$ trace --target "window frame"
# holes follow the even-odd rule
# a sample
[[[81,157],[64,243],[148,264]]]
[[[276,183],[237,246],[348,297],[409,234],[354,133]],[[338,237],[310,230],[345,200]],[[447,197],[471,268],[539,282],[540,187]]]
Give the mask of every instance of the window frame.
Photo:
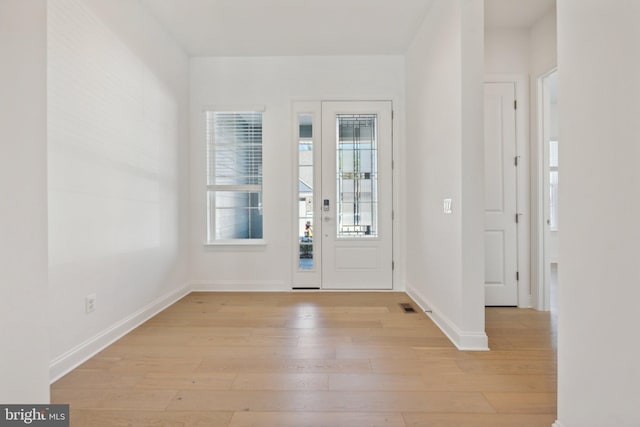
[[[265,110],[264,106],[206,106],[202,108],[203,122],[203,132],[205,160],[205,190],[204,194],[205,200],[205,246],[228,246],[232,245],[243,246],[254,246],[267,245],[264,236],[264,182],[264,160],[261,156],[260,165],[262,172],[260,184],[218,184],[209,181],[212,175],[210,169],[211,165],[209,159],[213,157],[212,161],[215,165],[216,146],[215,137],[215,129],[209,130],[210,123],[215,123],[215,119],[209,119],[209,114],[222,113],[259,113],[261,117],[262,135],[260,142],[262,152],[264,152],[264,134]],[[261,238],[216,239],[216,214],[215,195],[217,191],[245,191],[249,193],[259,193],[259,197],[262,202],[259,207],[262,214],[262,225],[263,233]],[[209,200],[210,195],[213,195],[213,201]],[[212,176],[215,182],[215,171]]]

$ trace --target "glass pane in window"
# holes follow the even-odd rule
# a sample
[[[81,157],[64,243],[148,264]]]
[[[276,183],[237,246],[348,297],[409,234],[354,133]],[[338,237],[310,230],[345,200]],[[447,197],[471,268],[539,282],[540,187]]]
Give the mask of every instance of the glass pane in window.
[[[262,218],[262,201],[260,192],[240,191],[222,191],[218,190],[209,192],[209,196],[210,212],[214,212],[215,234],[215,240],[246,239],[263,239]]]
[[[338,115],[336,123],[337,135],[337,238],[372,237],[378,237],[377,182],[377,115]]]
[[[558,141],[549,141],[549,166],[552,168],[558,168]]]
[[[558,231],[558,171],[551,171],[550,174],[550,211],[549,223],[551,231]]]
[[[213,130],[208,125],[208,141],[214,145],[209,149],[208,168],[208,185],[262,185],[262,112],[208,112],[208,122],[210,125],[212,117]]]
[[[300,114],[298,117],[298,157],[298,229],[298,245],[299,261],[298,268],[301,270],[310,270],[314,269],[313,254],[314,247],[313,240],[313,194],[314,182],[313,177],[314,173],[313,154],[313,116],[309,114]]]

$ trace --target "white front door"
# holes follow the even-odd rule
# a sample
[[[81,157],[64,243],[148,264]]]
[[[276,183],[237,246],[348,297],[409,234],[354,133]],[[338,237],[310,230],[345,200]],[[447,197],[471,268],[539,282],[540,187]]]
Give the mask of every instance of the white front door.
[[[321,190],[320,205],[321,211],[322,289],[392,289],[392,102],[384,101],[370,102],[322,102]]]
[[[514,83],[486,83],[484,100],[485,124],[484,136],[485,156],[485,306],[518,306],[518,294],[517,213],[517,177],[515,95]]]

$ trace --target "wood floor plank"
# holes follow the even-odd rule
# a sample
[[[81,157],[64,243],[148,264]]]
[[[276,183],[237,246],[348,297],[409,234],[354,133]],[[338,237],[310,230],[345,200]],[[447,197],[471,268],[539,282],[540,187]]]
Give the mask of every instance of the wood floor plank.
[[[421,375],[424,383],[422,390],[447,391],[472,391],[495,392],[555,392],[557,381],[555,375],[505,375],[462,373],[442,373],[437,372]]]
[[[113,410],[96,410],[72,409],[70,412],[71,425],[75,427],[160,427],[224,427],[228,426],[234,413],[230,412],[215,412],[199,411],[177,412],[155,411],[139,411],[133,410],[129,411]]]
[[[432,373],[462,373],[463,371],[458,365],[456,360],[449,360],[445,359],[431,360],[391,359],[371,359],[372,372],[382,374],[420,374],[420,375]]]
[[[556,393],[505,393],[485,392],[484,394],[494,408],[501,413],[515,413],[538,414],[555,414],[557,410],[557,397]]]
[[[420,377],[412,374],[329,374],[329,389],[341,391],[427,391],[428,387]]]
[[[309,412],[236,412],[228,427],[346,427],[405,427],[404,419],[400,413],[384,413],[380,414],[362,413]]]
[[[476,352],[456,352],[458,360],[527,360],[555,361],[556,360],[554,351],[531,349],[522,349],[520,348],[516,350],[506,351],[497,350]]]
[[[341,359],[364,359],[368,358],[375,359],[419,359],[420,355],[409,346],[393,346],[371,345],[361,345],[354,344],[350,345],[336,345],[336,358]]]
[[[66,389],[85,389],[89,388],[96,389],[128,389],[132,388],[141,382],[144,377],[142,373],[131,374],[127,375],[116,373],[86,369],[76,369],[57,381],[56,387]]]
[[[248,328],[254,328],[267,327],[280,328],[285,326],[286,320],[282,319],[258,319],[254,318],[236,319],[230,319],[222,317],[217,319],[205,318],[192,319],[176,316],[176,318],[162,319],[164,318],[153,318],[146,323],[152,326],[189,326],[210,327],[225,328],[234,327],[239,329]]]
[[[233,390],[272,390],[276,391],[309,390],[329,390],[329,379],[327,374],[299,374],[249,373],[243,374],[238,374],[233,384]]]
[[[539,374],[543,375],[556,370],[556,362],[552,360],[539,360],[515,359],[513,360],[457,360],[456,362],[462,371],[470,373],[506,375],[526,375]]]
[[[333,359],[263,359],[205,359],[197,369],[196,372],[225,372],[248,373],[355,373],[371,372],[371,365],[369,359],[343,359],[341,360]]]
[[[175,357],[171,358],[146,357],[124,358],[109,368],[109,372],[114,373],[136,373],[159,372],[193,372],[201,363],[203,359],[186,356],[182,358]]]
[[[158,411],[165,410],[170,401],[176,394],[176,390],[133,390],[103,389],[79,388],[67,389],[55,387],[51,393],[51,402],[55,404],[69,404],[75,409],[101,409],[124,410],[153,410]]]
[[[316,335],[312,336],[306,336],[298,338],[298,346],[305,347],[309,347],[330,346],[334,347],[340,345],[346,345],[352,343],[352,335],[343,335],[321,336]]]
[[[477,414],[441,414],[419,413],[403,413],[406,427],[550,427],[555,421],[555,417],[547,415],[531,415]]]
[[[234,391],[228,392],[191,390],[178,392],[168,405],[167,410],[187,411],[205,408],[217,411],[248,411],[271,412],[277,411],[290,412],[300,411],[321,412],[413,412],[417,411],[432,412],[487,413],[496,412],[481,393],[451,392],[381,392],[305,391]]]
[[[191,389],[206,390],[230,390],[235,380],[237,375],[233,373],[196,373],[192,372],[184,373],[177,373],[173,372],[167,373],[160,373],[152,372],[145,375],[135,386],[136,389],[163,390],[187,390]]]
[[[222,337],[210,336],[204,336],[200,337],[192,337],[187,340],[185,345],[190,346],[222,347],[237,346],[258,347],[279,346],[277,347],[288,346],[295,346],[298,342],[298,338],[292,337],[280,337],[258,336],[226,336]]]
[[[333,346],[320,344],[317,346],[301,346],[297,345],[276,347],[272,346],[260,347],[237,346],[209,348],[203,359],[255,359],[258,351],[261,358],[277,360],[286,359],[301,359],[305,360],[312,359],[335,359],[336,351]]]
[[[361,336],[353,338],[353,343],[356,344],[368,345],[389,346],[425,347],[449,348],[453,347],[451,343],[446,337],[441,335],[437,337],[401,337],[387,336],[365,337]]]
[[[327,328],[367,328],[382,327],[381,322],[373,320],[368,321],[366,320],[341,320],[306,318],[287,320],[285,323],[285,327],[290,328],[306,329]]]

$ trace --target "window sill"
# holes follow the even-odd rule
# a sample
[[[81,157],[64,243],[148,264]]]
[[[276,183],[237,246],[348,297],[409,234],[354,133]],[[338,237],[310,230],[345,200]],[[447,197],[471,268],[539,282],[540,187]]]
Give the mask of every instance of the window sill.
[[[267,241],[263,239],[240,239],[236,240],[220,240],[203,243],[205,247],[230,246],[267,246]]]

